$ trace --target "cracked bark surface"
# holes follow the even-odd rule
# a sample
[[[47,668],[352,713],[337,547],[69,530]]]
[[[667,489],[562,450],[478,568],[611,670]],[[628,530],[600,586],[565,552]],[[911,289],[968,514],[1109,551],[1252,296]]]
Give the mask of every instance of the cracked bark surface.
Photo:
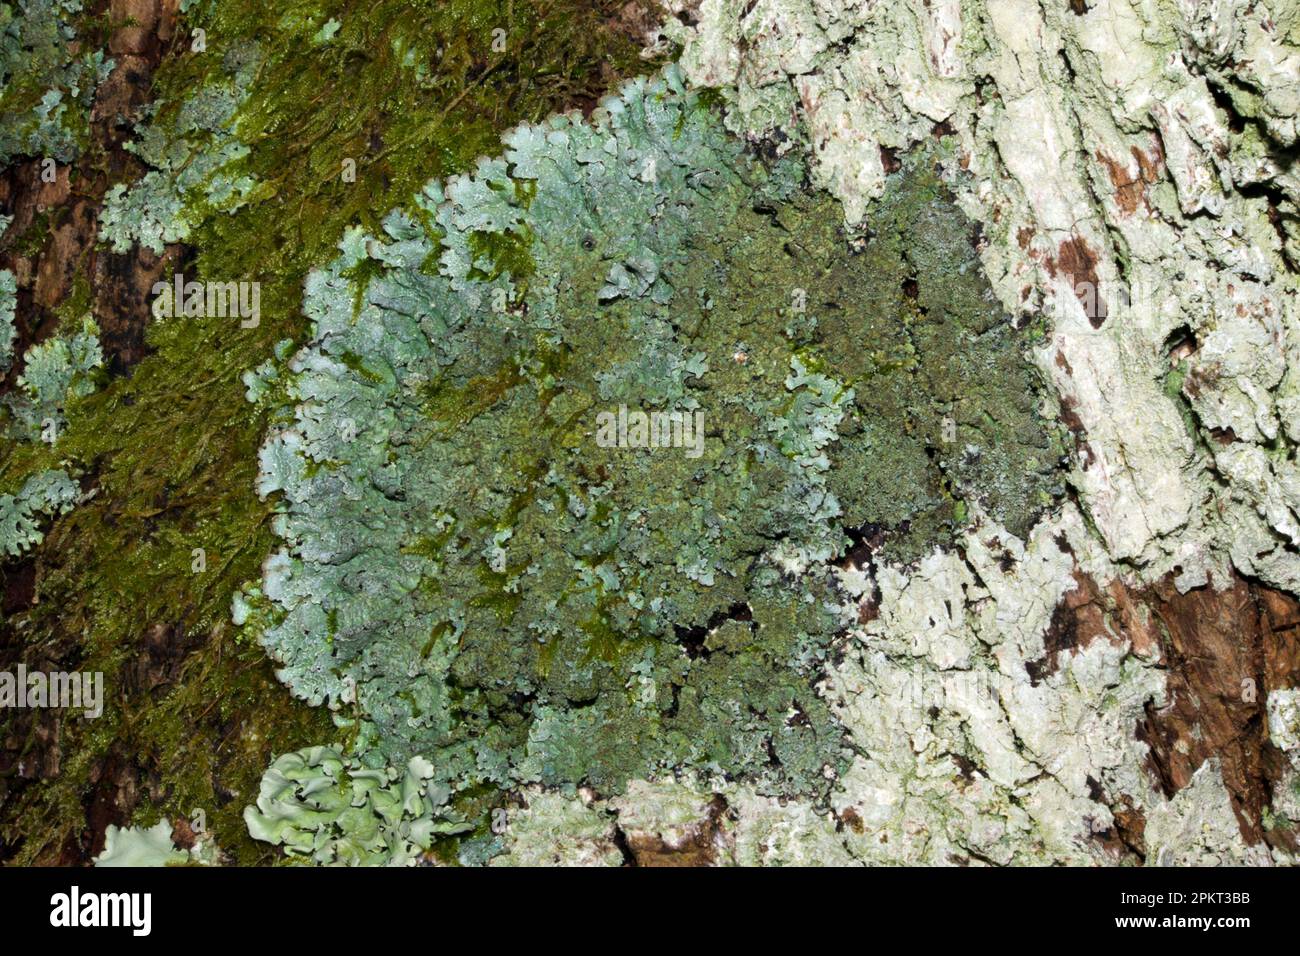
[[[1295,835],[1283,828],[1265,829],[1262,822],[1265,809],[1271,805],[1275,787],[1284,786],[1288,765],[1285,755],[1269,740],[1265,705],[1270,693],[1295,687],[1300,681],[1297,653],[1297,628],[1300,624],[1300,603],[1283,592],[1236,578],[1229,589],[1216,593],[1201,588],[1182,595],[1167,581],[1158,583],[1143,599],[1151,611],[1162,642],[1167,671],[1169,702],[1162,708],[1150,707],[1137,733],[1151,747],[1150,762],[1166,796],[1173,796],[1189,784],[1197,768],[1217,755],[1243,837],[1251,843],[1263,842],[1296,852]]]

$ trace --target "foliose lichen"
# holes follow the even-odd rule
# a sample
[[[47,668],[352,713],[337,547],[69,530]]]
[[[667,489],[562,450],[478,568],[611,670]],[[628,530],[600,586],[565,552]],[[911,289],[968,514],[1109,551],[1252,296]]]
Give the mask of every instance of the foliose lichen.
[[[0,399],[0,418],[6,419],[5,437],[13,442],[55,444],[67,423],[65,412],[69,403],[90,394],[96,387],[93,373],[103,362],[95,323],[87,316],[76,333],[54,337],[29,347],[23,355],[22,373],[14,380],[14,387]],[[16,464],[15,473],[5,479],[18,485],[0,496],[0,551],[11,557],[20,555],[44,539],[40,520],[67,513],[81,497],[80,487],[64,467],[45,467],[40,459]],[[0,270],[0,371],[10,368],[7,352],[15,334],[11,321],[5,322],[7,291],[12,284],[12,274]]]
[[[17,295],[16,279],[13,273],[8,269],[0,271],[0,373],[8,371],[12,364],[13,348],[17,333],[14,321],[16,313]]]
[[[283,846],[289,858],[300,857],[322,865],[411,865],[431,846],[435,834],[454,834],[471,828],[445,806],[449,791],[428,786],[434,775],[432,764],[420,757],[411,758],[402,771],[384,766],[369,767],[331,747],[319,746],[280,756],[264,776],[256,806],[245,809],[245,819],[254,838]]]
[[[314,327],[307,347],[246,377],[250,397],[270,405],[279,422],[261,452],[260,494],[282,496],[275,528],[287,545],[265,562],[263,579],[236,598],[235,619],[259,634],[292,691],[313,703],[327,702],[357,734],[357,747],[391,763],[428,756],[437,788],[531,784],[612,792],[661,766],[740,776],[773,794],[823,794],[847,760],[838,723],[813,687],[833,636],[846,625],[839,564],[862,535],[885,533],[901,559],[950,539],[971,501],[1020,529],[1052,498],[1057,447],[1037,415],[1034,378],[979,273],[965,221],[922,162],[903,170],[871,233],[845,234],[835,201],[804,189],[801,162],[750,157],[672,68],[608,97],[588,121],[571,114],[509,132],[504,157],[481,160],[474,175],[430,182],[409,208],[389,214],[379,235],[349,231],[336,262],[308,276],[305,309]]]
[[[66,424],[65,409],[70,401],[89,395],[96,388],[93,371],[103,365],[103,356],[98,337],[98,328],[91,318],[82,319],[80,330],[70,335],[57,336],[31,346],[24,354],[22,374],[15,380],[15,389],[4,397],[3,404],[10,417],[8,433],[18,440],[54,443]]]
[[[150,867],[200,865],[217,865],[220,861],[220,853],[214,840],[199,838],[187,849],[178,848],[173,841],[173,824],[164,818],[151,827],[119,827],[110,824],[106,829],[104,849],[93,861],[94,867]]]
[[[255,178],[237,171],[238,161],[248,155],[249,147],[238,137],[236,117],[249,92],[253,77],[264,57],[258,46],[252,42],[230,46],[222,60],[222,80],[207,83],[173,111],[162,115],[158,103],[149,108],[140,136],[126,147],[151,168],[139,180],[129,185],[120,183],[108,190],[100,216],[100,236],[116,252],[124,252],[136,242],[161,255],[165,244],[187,240],[192,230],[214,211],[229,213],[241,207],[258,187]]]
[[[15,493],[0,494],[0,551],[10,557],[18,556],[42,540],[43,535],[40,529],[40,516],[49,517],[64,513],[72,508],[80,494],[79,487],[64,470],[45,470],[29,476]]]

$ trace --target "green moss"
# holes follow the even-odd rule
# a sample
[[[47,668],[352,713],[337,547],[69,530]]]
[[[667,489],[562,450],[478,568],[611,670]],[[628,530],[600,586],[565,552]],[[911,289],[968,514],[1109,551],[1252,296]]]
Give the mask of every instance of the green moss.
[[[490,282],[495,281],[503,276],[508,276],[517,283],[522,283],[535,269],[531,256],[532,238],[528,229],[500,232],[474,231],[468,238],[474,265],[469,274],[473,278]],[[527,204],[521,202],[521,207],[527,209]]]
[[[461,386],[441,377],[422,387],[423,407],[428,416],[450,427],[464,425],[495,404],[509,391],[524,381],[521,372],[512,364],[506,364],[489,375],[475,376]]]

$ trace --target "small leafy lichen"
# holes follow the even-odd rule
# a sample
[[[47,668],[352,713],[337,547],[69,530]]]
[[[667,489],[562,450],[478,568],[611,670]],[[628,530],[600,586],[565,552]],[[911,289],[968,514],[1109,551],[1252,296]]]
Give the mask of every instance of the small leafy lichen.
[[[205,85],[170,115],[160,118],[158,105],[151,107],[142,135],[126,147],[151,168],[132,185],[116,184],[107,192],[100,218],[100,236],[117,252],[125,252],[134,242],[148,247],[156,254],[161,254],[165,244],[187,240],[195,226],[214,210],[228,213],[239,208],[256,189],[256,180],[251,176],[230,171],[250,150],[235,133],[235,117],[247,96],[252,79],[264,57],[255,43],[231,46],[223,60],[223,79]]]
[[[96,867],[154,867],[183,864],[189,860],[187,854],[176,849],[172,841],[172,825],[164,818],[152,827],[134,827],[120,828],[112,824],[106,829],[104,850],[93,860]]]
[[[246,808],[245,819],[254,838],[283,846],[290,857],[304,857],[323,865],[411,865],[431,846],[435,834],[453,834],[470,828],[438,804],[436,788],[427,787],[434,768],[422,758],[412,758],[402,773],[384,766],[368,767],[330,747],[319,746],[280,756],[264,776],[256,806]],[[443,789],[440,796],[445,803],[448,793]]]
[[[29,347],[23,355],[22,373],[14,380],[15,387],[0,399],[7,423],[4,437],[13,447],[40,442],[43,449],[56,443],[67,424],[66,410],[69,403],[86,397],[95,390],[94,372],[103,362],[96,324],[87,316],[74,334],[57,336]],[[0,495],[0,551],[11,557],[20,555],[43,540],[39,519],[67,513],[81,496],[80,488],[64,468],[51,468],[51,456],[39,454],[7,457],[6,470],[11,466],[15,476],[5,476],[8,482],[23,482],[13,493]],[[0,271],[0,370],[7,369],[5,308],[6,288],[12,284],[12,274]]]
[[[65,409],[68,402],[89,395],[96,388],[92,373],[104,363],[98,337],[98,329],[91,318],[85,318],[75,334],[52,338],[29,347],[24,355],[22,373],[16,380],[16,388],[4,397],[3,404],[10,417],[9,434],[15,438],[31,441],[39,439],[52,444],[66,424]]]
[[[220,859],[219,849],[211,839],[198,839],[189,849],[179,849],[173,842],[172,834],[173,828],[169,820],[164,818],[152,827],[119,827],[110,824],[106,829],[104,849],[93,861],[95,867],[151,867],[201,865],[216,865]]]
[[[0,494],[0,551],[11,557],[18,556],[43,539],[38,522],[41,516],[48,517],[64,513],[71,509],[81,491],[65,471],[47,470],[30,475],[14,494]]]
[[[16,311],[16,278],[10,270],[0,270],[0,373],[7,372],[12,365],[13,347],[17,334],[14,322]]]

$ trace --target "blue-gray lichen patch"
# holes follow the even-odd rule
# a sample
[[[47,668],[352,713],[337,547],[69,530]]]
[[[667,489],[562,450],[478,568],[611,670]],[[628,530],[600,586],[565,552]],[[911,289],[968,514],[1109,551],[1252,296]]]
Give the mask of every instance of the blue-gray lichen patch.
[[[13,494],[0,494],[0,554],[7,557],[16,557],[40,542],[44,538],[39,526],[40,517],[63,514],[72,508],[80,492],[76,483],[65,471],[50,469],[29,475],[22,485]]]
[[[26,0],[0,5],[0,165],[8,165],[17,156],[28,156],[68,163],[76,158],[87,137],[89,110],[98,86],[106,79],[114,63],[100,50],[78,51],[77,24],[88,16],[80,0]]]
[[[671,70],[627,85],[586,121],[572,114],[508,133],[503,157],[481,160],[474,174],[428,184],[410,208],[389,214],[379,235],[350,232],[336,261],[308,277],[305,308],[314,328],[307,346],[248,375],[249,394],[272,407],[278,422],[261,453],[260,493],[279,494],[282,549],[267,560],[262,581],[236,598],[235,619],[256,629],[294,693],[359,722],[360,749],[376,748],[390,766],[417,754],[430,758],[439,787],[589,784],[606,793],[663,767],[747,777],[772,792],[821,794],[844,759],[840,729],[814,688],[833,636],[845,626],[836,570],[862,528],[881,526],[900,561],[948,540],[971,498],[1009,527],[1024,529],[1051,494],[1056,450],[1037,414],[1033,375],[980,275],[964,218],[921,162],[902,172],[867,233],[847,236],[835,201],[804,190],[801,164],[753,159]]]

